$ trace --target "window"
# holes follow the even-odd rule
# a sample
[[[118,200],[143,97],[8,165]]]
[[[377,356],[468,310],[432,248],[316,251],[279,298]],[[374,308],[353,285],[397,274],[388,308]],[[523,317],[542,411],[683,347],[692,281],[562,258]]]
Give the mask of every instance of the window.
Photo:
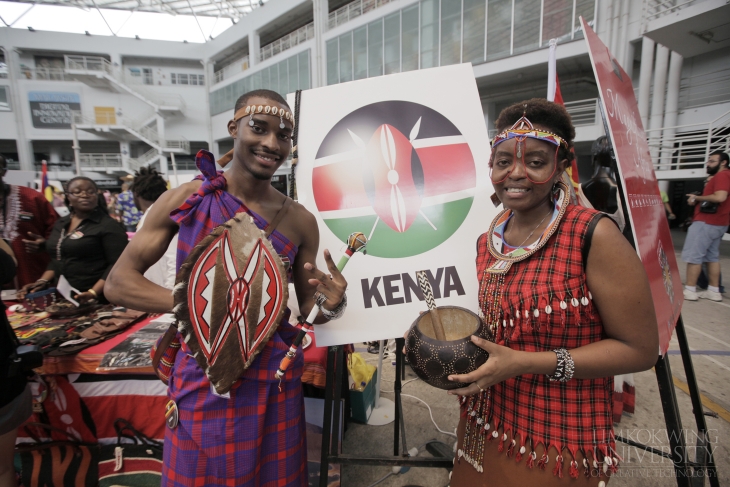
[[[381,19],[368,24],[368,76],[371,77],[383,75],[383,21]]]
[[[461,63],[461,0],[441,0],[441,22],[440,45],[440,65],[442,66]]]
[[[339,59],[338,38],[336,38],[331,40],[327,41],[326,47],[327,65],[327,84],[330,85],[339,83]]]
[[[547,44],[550,39],[570,36],[571,32],[571,28],[573,11],[573,0],[544,0],[543,32],[542,39],[542,44]]]
[[[423,69],[439,66],[439,0],[425,0],[421,2],[421,34],[420,45],[421,59],[420,68]]]
[[[510,55],[512,15],[512,2],[503,0],[488,0],[487,25],[487,59],[489,60],[504,57]]]
[[[0,111],[10,111],[11,109],[9,101],[10,97],[9,86],[0,86]]]
[[[539,46],[539,37],[541,2],[540,0],[514,0],[514,29],[513,54],[517,54],[537,49]]]
[[[368,43],[367,32],[367,26],[364,26],[357,29],[353,32],[353,53],[354,75],[354,79],[362,79],[367,78],[368,74],[367,41]]]
[[[401,70],[404,72],[418,69],[419,33],[419,6],[417,4],[402,10],[401,25],[402,34],[401,41]]]
[[[205,84],[204,75],[190,74],[174,73],[170,73],[171,84],[184,85],[189,85],[204,86]]]
[[[464,0],[463,27],[464,31],[463,36],[462,62],[470,62],[474,64],[485,62],[485,22],[486,2],[483,0]]]
[[[400,11],[398,11],[384,18],[384,48],[385,74],[400,73]]]
[[[352,36],[352,32],[349,32],[339,37],[339,72],[340,70],[339,81],[342,82],[351,81],[353,78],[353,67]]]

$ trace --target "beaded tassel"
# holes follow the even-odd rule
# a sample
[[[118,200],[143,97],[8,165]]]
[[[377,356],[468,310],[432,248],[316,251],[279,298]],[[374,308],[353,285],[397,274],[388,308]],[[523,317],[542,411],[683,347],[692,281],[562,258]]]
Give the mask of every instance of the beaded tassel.
[[[466,403],[466,417],[465,432],[462,447],[457,453],[459,462],[463,458],[479,472],[483,472],[483,458],[485,439],[486,434],[490,428],[486,414],[488,410],[491,394],[491,389],[488,389],[478,394],[470,397]]]
[[[547,454],[548,453],[544,453],[540,460],[538,462],[538,467],[543,470],[545,470],[549,461],[549,458]]]
[[[516,447],[516,442],[513,438],[507,452],[507,457],[511,457],[510,458],[514,455],[515,445]]]
[[[536,453],[533,451],[532,451],[529,456],[526,466],[531,469],[534,467],[534,462],[536,458]]]
[[[570,477],[575,479],[579,477],[578,465],[577,461],[573,460],[572,459],[569,473]]]
[[[526,451],[526,449],[524,445],[519,449],[519,450],[516,456],[515,455],[515,460],[518,464],[520,462],[523,457],[523,456]]]
[[[553,470],[553,475],[558,477],[559,478],[563,478],[562,465],[563,467],[563,459],[562,455],[558,455],[557,457],[556,455],[556,465]]]

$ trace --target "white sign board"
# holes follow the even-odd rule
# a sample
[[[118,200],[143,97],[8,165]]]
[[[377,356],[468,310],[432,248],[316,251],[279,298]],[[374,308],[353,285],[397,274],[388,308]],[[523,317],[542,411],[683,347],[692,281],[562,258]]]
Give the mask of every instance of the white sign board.
[[[427,269],[438,305],[460,306],[476,312],[478,287],[475,266],[477,236],[485,232],[497,212],[489,198],[493,191],[488,175],[489,141],[473,71],[469,63],[361,80],[302,92],[299,122],[297,185],[299,202],[317,217],[320,235],[320,249],[329,248],[337,262],[348,235],[358,230],[368,236],[367,255],[356,254],[343,272],[348,282],[348,309],[341,319],[315,327],[317,345],[322,346],[401,337],[426,306],[416,281],[416,271]],[[317,266],[325,267],[321,255]]]

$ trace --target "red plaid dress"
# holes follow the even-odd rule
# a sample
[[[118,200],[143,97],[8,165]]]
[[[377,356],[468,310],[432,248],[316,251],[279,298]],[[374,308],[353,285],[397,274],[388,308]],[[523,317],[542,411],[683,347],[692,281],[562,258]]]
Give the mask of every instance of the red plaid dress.
[[[307,472],[304,409],[301,381],[304,354],[297,354],[281,384],[273,376],[299,330],[288,323],[290,312],[287,308],[278,329],[229,393],[230,397],[221,397],[213,393],[210,382],[184,342],[175,357],[167,395],[178,404],[179,424],[175,429],[166,428],[162,487],[246,486],[307,486]],[[179,223],[178,267],[197,244],[216,227],[243,210],[251,215],[259,229],[268,226],[265,220],[245,207],[241,201],[226,192],[226,181],[221,172],[216,173],[214,159],[209,152],[200,150],[195,161],[205,177],[200,189],[170,216]],[[282,234],[275,230],[269,238],[277,252],[293,262],[299,249]]]
[[[603,326],[587,286],[582,250],[585,236],[593,219],[601,217],[599,212],[572,205],[568,205],[559,227],[542,248],[525,260],[513,263],[505,277],[499,324],[495,334],[495,343],[517,350],[540,352],[561,348],[572,349],[605,339]],[[566,448],[574,458],[578,449],[602,463],[606,457],[616,458],[615,442],[612,425],[612,400],[613,378],[587,379],[573,379],[565,383],[552,382],[544,375],[529,374],[512,378],[491,387],[491,400],[484,418],[491,426],[489,440],[501,441],[504,436],[494,438],[492,433],[502,427],[507,436],[520,437],[522,445],[530,444],[533,452],[538,444],[543,444],[546,450],[553,445],[560,453]],[[477,241],[477,272],[482,276],[486,267],[496,262],[487,247],[489,234],[485,232]],[[480,296],[480,306],[486,315],[486,296]],[[530,453],[527,449],[528,466],[532,466]],[[571,470],[571,477],[578,472]]]

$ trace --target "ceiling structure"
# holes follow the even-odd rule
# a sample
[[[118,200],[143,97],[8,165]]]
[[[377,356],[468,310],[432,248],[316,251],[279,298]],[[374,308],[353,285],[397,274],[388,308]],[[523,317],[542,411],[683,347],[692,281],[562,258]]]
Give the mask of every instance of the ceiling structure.
[[[85,10],[94,9],[110,9],[134,12],[133,11],[159,13],[165,13],[173,15],[192,15],[227,18],[236,20],[246,15],[256,8],[263,5],[268,0],[9,0],[14,2],[41,5],[67,6],[81,8]]]

